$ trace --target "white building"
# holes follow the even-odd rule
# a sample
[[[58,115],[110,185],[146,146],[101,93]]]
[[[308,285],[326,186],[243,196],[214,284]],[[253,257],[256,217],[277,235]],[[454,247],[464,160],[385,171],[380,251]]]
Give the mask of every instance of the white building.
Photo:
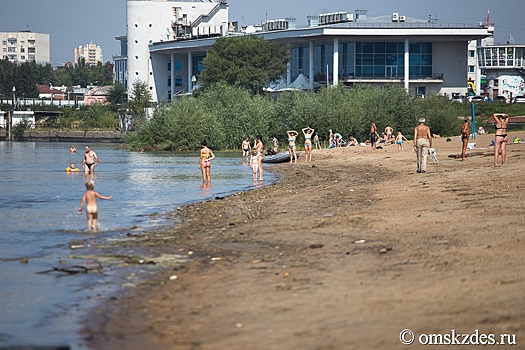
[[[155,43],[184,41],[190,38],[197,38],[219,36],[227,30],[228,16],[228,5],[225,0],[215,0],[199,1],[193,0],[179,1],[157,0],[127,0],[127,49],[128,93],[130,97],[133,84],[137,80],[146,82],[155,101],[170,99],[171,92],[165,87],[168,73],[172,66],[169,56],[151,56],[149,47]],[[192,50],[185,52],[185,57],[175,65],[175,69],[179,69],[182,74],[182,66],[190,67],[184,76],[176,74],[177,80],[175,85],[181,87],[191,82],[195,70],[193,66],[199,66],[199,58],[192,56]],[[162,81],[156,81],[157,76],[163,77]],[[199,43],[193,43],[192,46],[198,47]]]
[[[2,59],[6,59],[12,62],[22,63],[27,62],[35,62],[41,64],[45,64],[50,63],[50,38],[49,34],[41,33],[36,33],[29,31],[22,31],[20,32],[0,32],[0,47]]]
[[[467,93],[470,42],[476,43],[492,34],[485,22],[473,24],[449,24],[410,18],[397,13],[376,17],[366,17],[367,10],[358,10],[354,13],[338,12],[309,16],[308,25],[299,26],[293,17],[269,21],[260,27],[250,26],[239,29],[236,22],[228,22],[228,6],[225,0],[205,2],[201,1],[127,0],[128,14],[127,21],[129,93],[135,80],[147,81],[154,100],[170,101],[175,94],[192,91],[203,67],[202,61],[218,36],[251,34],[291,47],[292,58],[285,79],[288,85],[302,73],[307,79],[310,87],[342,83],[349,85],[365,83],[378,85],[403,84],[408,92],[419,95],[434,93],[451,95]]]
[[[84,46],[79,46],[78,48],[74,48],[74,64],[78,64],[80,58],[84,58],[86,65],[91,66],[97,65],[98,61],[99,62],[103,63],[103,57],[102,48],[94,43],[90,42]]]

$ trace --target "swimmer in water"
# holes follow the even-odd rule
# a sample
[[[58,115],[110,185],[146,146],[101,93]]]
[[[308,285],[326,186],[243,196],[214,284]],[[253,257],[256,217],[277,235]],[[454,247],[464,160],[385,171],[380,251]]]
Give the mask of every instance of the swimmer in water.
[[[67,173],[68,172],[78,172],[80,171],[79,168],[77,168],[76,169],[75,164],[71,163],[70,166],[65,169]]]
[[[86,203],[86,209],[88,228],[93,231],[97,231],[97,221],[98,215],[97,198],[105,200],[109,200],[113,198],[112,196],[103,196],[98,193],[94,191],[94,185],[93,181],[88,181],[85,183],[86,191],[82,198],[78,212],[81,213],[83,209],[84,203]]]

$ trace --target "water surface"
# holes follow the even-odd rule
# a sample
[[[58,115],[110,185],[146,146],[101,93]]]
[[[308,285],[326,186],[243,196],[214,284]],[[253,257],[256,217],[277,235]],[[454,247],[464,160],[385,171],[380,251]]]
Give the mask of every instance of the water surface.
[[[100,144],[90,145],[101,159],[94,177],[88,177],[82,173],[66,173],[65,168],[74,162],[80,168],[83,146],[77,147],[79,154],[69,154],[69,143],[0,142],[0,346],[29,344],[44,345],[68,344],[72,349],[79,348],[79,317],[106,295],[117,288],[112,273],[75,275],[37,274],[37,272],[60,266],[59,259],[65,259],[69,265],[83,263],[69,260],[70,253],[69,244],[72,240],[99,241],[120,236],[125,228],[135,226],[146,229],[161,229],[171,224],[165,214],[184,204],[233,193],[237,191],[253,188],[251,168],[242,164],[238,153],[216,153],[217,158],[212,163],[212,184],[210,188],[201,188],[202,179],[198,165],[198,153],[141,153],[118,150],[116,145]],[[85,213],[76,213],[85,188],[84,184],[87,179],[94,179],[96,191],[103,195],[113,195],[110,201],[98,200],[100,232],[94,234],[87,231]],[[264,173],[266,184],[274,180],[270,171]],[[26,265],[19,262],[24,256],[30,260]]]

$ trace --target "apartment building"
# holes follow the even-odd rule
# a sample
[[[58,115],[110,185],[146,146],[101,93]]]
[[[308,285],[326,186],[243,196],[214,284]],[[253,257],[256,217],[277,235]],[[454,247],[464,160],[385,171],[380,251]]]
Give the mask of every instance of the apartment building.
[[[83,57],[87,65],[91,66],[95,65],[99,62],[103,63],[103,57],[102,48],[94,43],[90,42],[84,46],[79,46],[78,48],[74,48],[74,63],[78,65],[79,59]]]
[[[12,62],[20,63],[29,62],[35,62],[41,64],[46,64],[51,62],[50,57],[50,38],[49,34],[43,33],[36,33],[29,31],[23,31],[19,32],[0,32],[0,42],[1,58],[6,59]]]

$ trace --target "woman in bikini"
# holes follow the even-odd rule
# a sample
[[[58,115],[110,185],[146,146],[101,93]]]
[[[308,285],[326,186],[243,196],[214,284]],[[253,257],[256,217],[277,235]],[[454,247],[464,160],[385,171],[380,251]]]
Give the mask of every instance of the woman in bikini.
[[[258,165],[259,171],[259,176],[260,174],[259,180],[264,180],[263,177],[264,170],[263,169],[263,165],[264,153],[263,155],[264,149],[264,145],[262,141],[262,137],[261,135],[257,135],[254,149],[257,150],[259,158],[259,167]]]
[[[309,127],[302,129],[303,134],[305,138],[305,145],[304,143],[305,150],[305,154],[306,162],[308,162],[309,157],[311,162],[312,150],[312,136],[314,131],[315,130]]]
[[[508,123],[508,115],[504,114],[494,114],[493,116],[495,120],[496,133],[495,134],[494,157],[494,165],[497,166],[498,164],[498,158],[501,150],[501,164],[503,165],[505,161],[506,157],[506,146],[508,139],[507,131],[506,130]]]
[[[203,184],[206,185],[210,185],[211,183],[211,177],[210,173],[211,167],[211,160],[215,159],[215,157],[213,153],[207,146],[207,142],[203,141],[201,145],[202,147],[200,153],[200,162],[199,160],[200,165],[199,166],[201,170],[203,179]]]
[[[292,131],[287,131],[289,147],[290,161],[290,163],[292,163],[292,159],[295,159],[295,163],[297,163],[296,147],[295,143],[297,135],[298,137],[298,132],[294,130],[290,130]]]

